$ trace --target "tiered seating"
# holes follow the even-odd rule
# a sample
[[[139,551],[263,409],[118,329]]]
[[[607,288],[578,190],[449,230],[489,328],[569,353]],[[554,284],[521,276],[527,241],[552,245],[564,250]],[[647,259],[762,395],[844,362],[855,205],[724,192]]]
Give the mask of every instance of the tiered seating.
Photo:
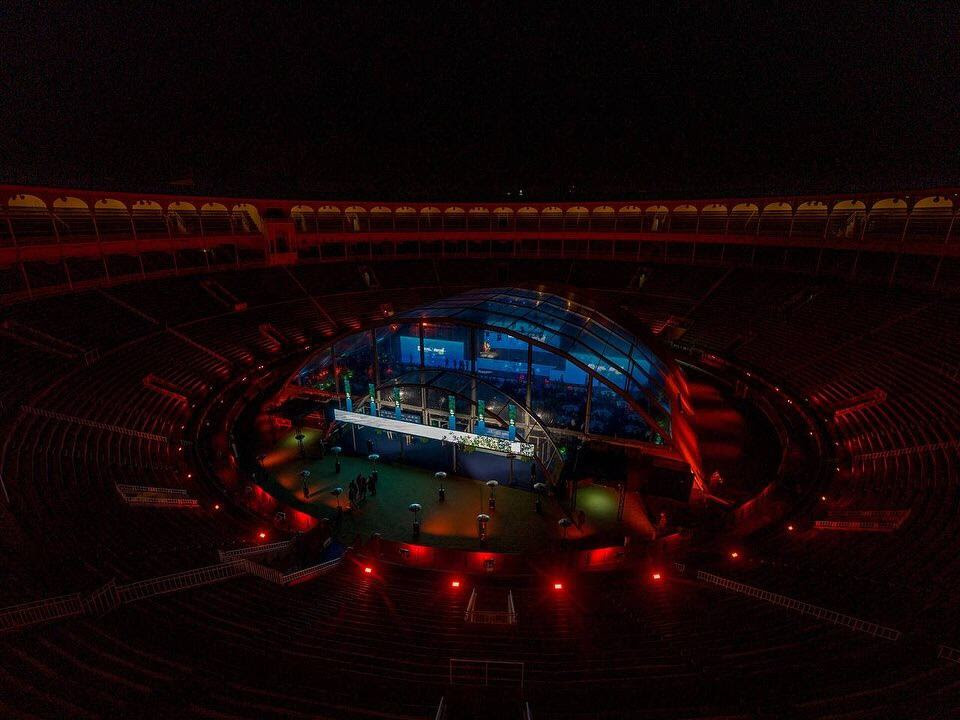
[[[894,644],[800,618],[747,598],[725,595],[681,580],[662,583],[589,581],[564,593],[554,593],[540,580],[513,580],[519,623],[511,627],[467,626],[462,617],[468,587],[453,592],[442,575],[378,568],[374,579],[366,578],[349,561],[342,571],[297,588],[280,588],[256,579],[240,579],[126,607],[98,621],[69,624],[48,629],[38,648],[28,635],[0,641],[6,655],[20,660],[4,669],[17,692],[9,697],[14,707],[78,706],[93,714],[114,707],[135,715],[143,705],[158,703],[164,712],[205,716],[359,718],[376,716],[390,718],[426,717],[446,691],[450,658],[523,662],[526,693],[538,717],[609,717],[658,718],[671,711],[687,717],[746,716],[777,711],[788,696],[797,718],[822,717],[845,705],[865,713],[896,710],[917,718],[944,702],[959,681],[930,654],[905,660]],[[49,691],[44,677],[55,674],[65,677]],[[99,692],[103,679],[112,680],[113,693]]]
[[[198,566],[251,537],[251,520],[212,509],[213,489],[189,477],[179,441],[192,407],[219,385],[263,363],[384,318],[386,314],[475,285],[564,284],[583,289],[663,331],[672,317],[684,343],[736,360],[779,382],[825,422],[838,454],[823,501],[801,506],[792,532],[778,528],[745,544],[740,563],[713,560],[723,575],[902,629],[906,639],[893,643],[859,635],[683,579],[653,587],[645,578],[615,579],[554,595],[529,578],[512,585],[521,623],[508,629],[463,625],[467,588],[457,596],[436,575],[379,570],[376,582],[358,578],[351,568],[297,588],[280,588],[252,578],[135,604],[99,620],[82,620],[0,640],[0,653],[17,661],[0,665],[0,713],[75,716],[109,715],[119,703],[132,715],[149,704],[168,716],[385,718],[426,717],[444,693],[450,656],[525,662],[537,717],[594,718],[600,712],[631,717],[748,717],[774,713],[785,695],[791,697],[794,717],[926,716],[957,701],[960,689],[953,667],[936,660],[928,640],[960,645],[952,598],[960,584],[958,500],[960,304],[950,298],[819,282],[800,276],[645,263],[413,260],[388,266],[364,261],[218,273],[214,280],[248,307],[234,312],[202,287],[200,274],[37,301],[7,309],[10,317],[100,355],[89,364],[17,342],[0,354],[0,421],[6,422],[0,468],[12,502],[0,508],[0,598],[4,605]],[[889,533],[839,533],[815,530],[814,520],[869,511],[909,510],[909,517]],[[200,507],[181,511],[129,506],[115,489],[118,484],[184,489]],[[832,408],[879,387],[887,397],[835,418]],[[150,374],[184,391],[191,403],[144,386]]]

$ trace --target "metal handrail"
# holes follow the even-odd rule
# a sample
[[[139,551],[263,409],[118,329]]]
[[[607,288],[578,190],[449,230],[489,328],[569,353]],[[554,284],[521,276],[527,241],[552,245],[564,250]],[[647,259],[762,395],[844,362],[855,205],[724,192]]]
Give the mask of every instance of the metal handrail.
[[[78,593],[28,602],[0,609],[0,633],[19,629],[54,620],[94,613],[103,613],[121,605],[151,597],[212,584],[243,575],[253,575],[280,585],[292,585],[332,571],[342,563],[341,557],[301,570],[286,574],[243,558],[234,558],[216,564],[116,586],[113,581],[89,595]],[[262,551],[263,547],[254,548]]]
[[[452,687],[455,683],[454,665],[461,665],[467,668],[483,669],[483,686],[490,686],[490,671],[491,667],[507,669],[512,668],[519,671],[519,689],[522,690],[525,682],[525,663],[518,661],[507,661],[466,658],[450,658],[448,662],[449,683]]]
[[[220,561],[225,561],[237,558],[255,556],[283,550],[290,548],[294,543],[294,539],[293,539],[229,550],[220,550],[219,555]]]
[[[897,630],[805,602],[748,585],[703,571],[697,571],[696,578],[732,591],[769,602],[835,624],[844,626],[857,631],[895,641],[901,636],[901,632]]]

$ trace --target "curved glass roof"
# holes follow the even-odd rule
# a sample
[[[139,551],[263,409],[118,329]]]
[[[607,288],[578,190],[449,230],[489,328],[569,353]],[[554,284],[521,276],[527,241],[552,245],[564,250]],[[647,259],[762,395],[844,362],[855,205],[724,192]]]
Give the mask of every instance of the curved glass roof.
[[[542,427],[547,437],[615,438],[657,444],[670,444],[672,439],[672,368],[624,328],[606,316],[579,303],[552,294],[518,288],[495,288],[468,292],[396,314],[375,326],[340,339],[311,358],[291,380],[294,385],[340,398],[352,393],[359,406],[366,395],[376,393],[389,402],[391,383],[418,384],[426,391],[426,404],[409,395],[403,400],[404,413],[420,413],[422,423],[432,422],[433,405],[444,401],[429,394],[444,387],[460,396],[502,405],[504,397],[525,413],[518,424],[526,433]],[[467,429],[475,424],[470,402],[457,414]]]
[[[644,396],[669,415],[670,402],[664,390],[668,370],[662,360],[613,320],[588,307],[552,294],[516,288],[496,288],[468,292],[396,315],[392,320],[407,318],[418,320],[428,319],[497,329],[561,352],[599,376],[608,384],[627,393],[636,401]]]

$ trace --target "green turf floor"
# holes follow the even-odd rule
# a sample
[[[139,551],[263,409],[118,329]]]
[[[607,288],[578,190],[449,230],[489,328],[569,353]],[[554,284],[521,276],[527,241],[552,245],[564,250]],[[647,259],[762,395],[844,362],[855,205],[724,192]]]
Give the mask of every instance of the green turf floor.
[[[531,492],[503,486],[496,487],[496,509],[491,513],[488,508],[489,490],[482,481],[451,475],[445,482],[446,502],[438,502],[438,484],[430,470],[396,463],[378,462],[379,479],[376,496],[369,496],[355,508],[350,508],[347,493],[349,482],[359,473],[369,476],[372,465],[368,459],[348,456],[341,457],[341,473],[336,475],[334,457],[330,453],[322,460],[312,457],[314,436],[308,433],[305,442],[308,459],[300,459],[292,431],[274,447],[267,449],[264,464],[270,476],[263,486],[280,501],[319,516],[334,517],[338,499],[330,492],[338,486],[344,489],[339,501],[345,512],[339,538],[349,543],[358,533],[365,542],[375,531],[388,540],[413,541],[413,516],[407,508],[412,503],[422,504],[420,544],[474,550],[483,548],[500,552],[537,552],[557,547],[560,536],[558,520],[565,515],[557,500],[545,497],[542,515],[534,511],[535,497]],[[585,511],[587,520],[582,528],[571,527],[566,535],[572,544],[614,544],[622,541],[624,534],[650,538],[652,530],[639,496],[629,496],[623,521],[617,521],[617,493],[603,485],[580,488],[577,505]],[[477,513],[490,513],[487,544],[482,547],[477,536]],[[304,500],[299,472],[309,469],[310,499]]]

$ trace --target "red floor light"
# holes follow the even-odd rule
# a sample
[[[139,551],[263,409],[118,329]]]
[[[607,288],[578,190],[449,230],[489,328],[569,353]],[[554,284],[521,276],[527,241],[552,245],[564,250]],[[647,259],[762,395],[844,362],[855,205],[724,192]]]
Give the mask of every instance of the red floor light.
[[[459,588],[460,586],[460,582],[459,580],[455,580],[451,582],[451,587],[455,588]]]
[[[793,526],[792,524],[787,526],[787,530],[791,532],[793,532],[795,529],[794,524]]]
[[[559,582],[555,582],[553,585],[554,590],[562,590],[563,588],[563,584]]]
[[[734,551],[730,553],[730,557],[733,559],[737,559],[739,557],[739,553],[735,551]]]
[[[653,572],[652,579],[656,581],[662,580],[661,579],[661,575],[659,572],[655,572],[654,574]]]
[[[372,574],[373,571],[371,567],[367,566],[363,570],[365,574]]]
[[[220,505],[219,504],[215,504],[214,507],[215,510],[219,510],[220,509]]]
[[[260,532],[259,534],[259,538],[261,539],[265,539],[266,537],[266,533],[264,532]]]

